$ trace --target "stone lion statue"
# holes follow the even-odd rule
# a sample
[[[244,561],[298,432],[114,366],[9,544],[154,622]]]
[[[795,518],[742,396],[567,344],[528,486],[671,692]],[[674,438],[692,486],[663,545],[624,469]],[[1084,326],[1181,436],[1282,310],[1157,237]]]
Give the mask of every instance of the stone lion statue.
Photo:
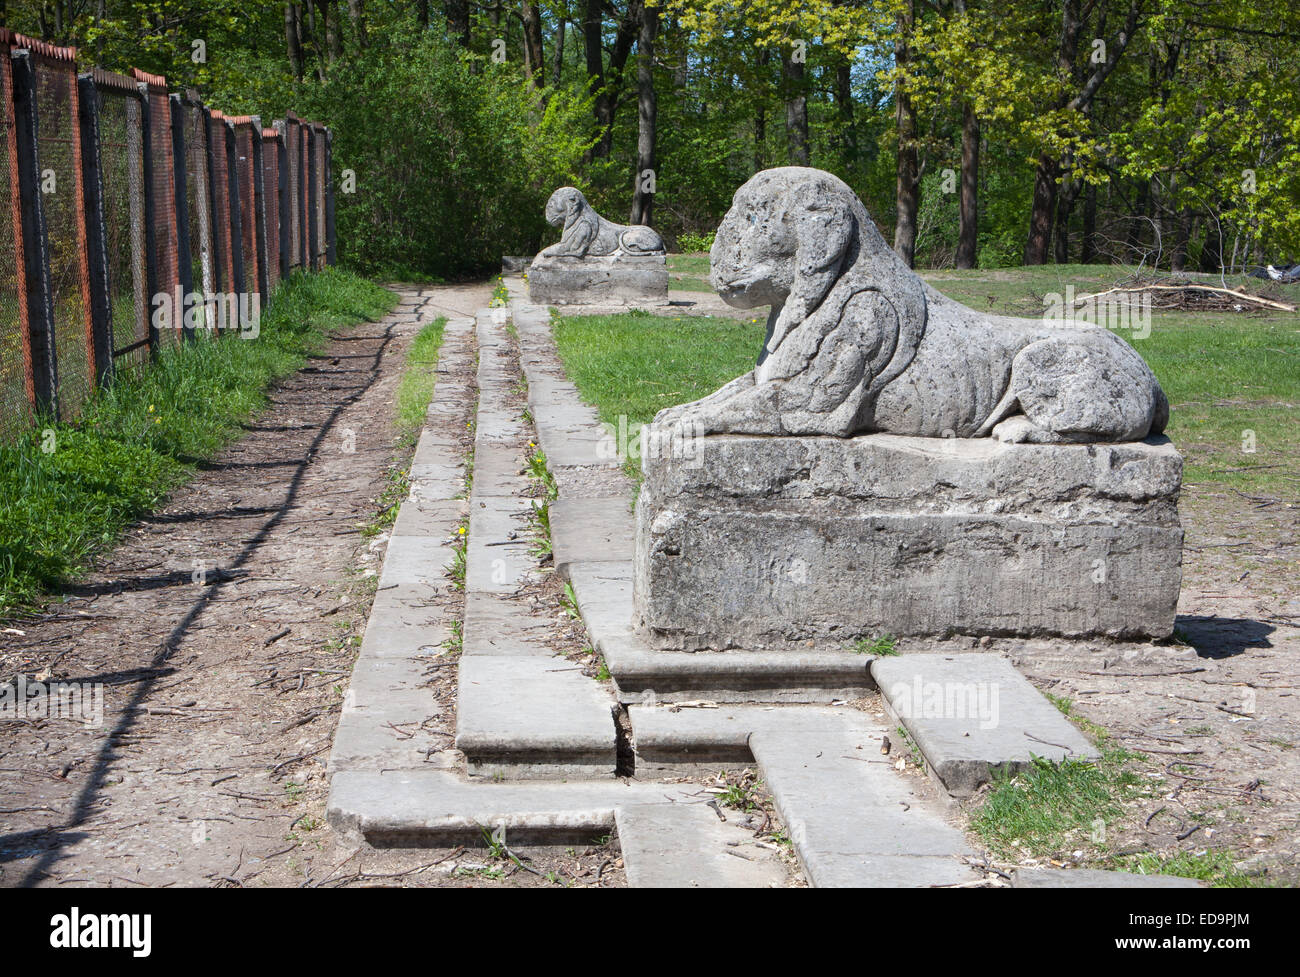
[[[655,423],[689,422],[696,433],[847,435],[872,432],[934,437],[994,437],[1007,442],[1114,442],[1140,440],[1165,429],[1169,404],[1150,368],[1130,345],[1110,330],[1079,321],[1056,322],[985,315],[943,296],[916,276],[885,242],[858,197],[836,176],[810,168],[784,167],[759,172],[737,191],[711,251],[711,282],[726,303],[743,309],[771,305],[763,348],[754,369],[701,400],[661,411]]]
[[[602,217],[594,210],[581,192],[573,187],[563,187],[556,190],[549,199],[545,209],[545,217],[550,224],[563,227],[561,241],[543,250],[537,257],[574,257],[623,255],[663,255],[665,251],[664,243],[658,233],[644,225],[627,226],[616,224]]]

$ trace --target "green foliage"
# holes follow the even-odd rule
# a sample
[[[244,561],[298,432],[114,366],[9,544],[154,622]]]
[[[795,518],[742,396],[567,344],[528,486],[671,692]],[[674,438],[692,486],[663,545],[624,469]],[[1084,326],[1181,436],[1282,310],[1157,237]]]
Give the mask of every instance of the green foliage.
[[[853,644],[853,652],[861,654],[866,654],[880,657],[895,656],[899,654],[897,647],[897,640],[892,634],[886,633],[878,636],[860,638]]]
[[[700,234],[684,233],[678,237],[678,245],[683,253],[694,253],[709,252],[712,248],[715,236],[715,232],[699,233]]]
[[[394,304],[393,294],[343,271],[331,270],[315,275],[298,273],[282,284],[264,310],[257,339],[200,334],[195,342],[163,348],[157,363],[137,372],[124,372],[86,404],[78,423],[40,423],[18,442],[0,445],[0,614],[18,611],[77,577],[94,554],[112,545],[127,524],[152,509],[191,476],[195,462],[210,458],[244,432],[242,425],[266,404],[265,391],[273,381],[302,367],[308,354],[322,346],[328,329],[383,315]]]
[[[337,173],[349,168],[356,174],[356,192],[337,195],[337,220],[341,259],[365,272],[380,275],[457,277],[499,264],[502,253],[532,253],[545,233],[544,204],[555,186],[576,181],[576,168],[586,147],[586,100],[561,91],[553,94],[543,108],[516,68],[469,57],[437,32],[402,25],[384,45],[372,47],[365,59],[341,63],[325,83],[302,87],[300,112],[331,126],[335,133],[334,164]]]

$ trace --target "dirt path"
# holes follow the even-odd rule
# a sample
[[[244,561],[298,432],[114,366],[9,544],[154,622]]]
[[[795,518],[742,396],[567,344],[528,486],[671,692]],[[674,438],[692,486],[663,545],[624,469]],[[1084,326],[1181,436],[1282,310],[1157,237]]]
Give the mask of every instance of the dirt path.
[[[393,448],[393,394],[411,338],[423,322],[487,305],[489,287],[403,288],[402,304],[389,319],[348,330],[273,393],[271,408],[249,425],[247,435],[210,464],[163,509],[133,528],[119,547],[43,621],[0,636],[0,675],[38,675],[53,665],[53,681],[104,683],[103,725],[49,719],[0,724],[0,885],[296,885],[324,876],[344,858],[324,822],[324,766],[360,630],[364,627],[379,552],[371,552],[358,528],[372,516]]]

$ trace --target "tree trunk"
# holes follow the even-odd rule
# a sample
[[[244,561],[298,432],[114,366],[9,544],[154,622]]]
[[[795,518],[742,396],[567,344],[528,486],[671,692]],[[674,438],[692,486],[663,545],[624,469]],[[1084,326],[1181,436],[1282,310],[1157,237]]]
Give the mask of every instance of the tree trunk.
[[[1058,160],[1044,152],[1039,158],[1035,180],[1029,232],[1024,257],[1024,265],[1041,265],[1047,262],[1051,239],[1052,219],[1056,207]]]
[[[357,37],[359,46],[363,48],[368,47],[368,37],[366,28],[364,8],[364,0],[348,0],[348,11],[350,20]],[[424,0],[426,11],[425,15],[427,24],[427,6],[428,0]]]
[[[607,83],[607,75],[611,82],[619,79],[638,33],[640,0],[632,0],[620,22],[606,72],[604,61],[601,29],[604,4],[599,0],[586,0],[583,28],[585,57],[588,75],[588,90],[595,95],[593,110],[599,134],[598,141],[589,152],[589,158],[608,158],[612,148],[612,127],[619,93],[612,83]]]
[[[558,21],[553,58],[552,82],[553,88],[561,85],[567,17],[561,16]]]
[[[594,96],[593,112],[600,139],[589,152],[591,158],[609,157],[609,127],[612,121],[612,106],[604,81],[604,61],[602,47],[602,0],[586,0],[583,25],[584,37],[584,49],[588,79],[588,89]]]
[[[288,55],[295,78],[300,82],[303,80],[305,71],[299,23],[300,14],[297,3],[290,1],[285,4],[285,32]]]
[[[471,40],[471,28],[469,0],[445,0],[444,7],[444,12],[450,34],[463,48],[469,48]]]
[[[418,26],[422,29],[427,29],[430,24],[430,5],[429,0],[417,0],[416,8],[417,20]]]
[[[839,126],[835,140],[846,162],[850,163],[857,159],[857,146],[854,105],[852,90],[851,63],[846,57],[839,61],[836,68],[835,97]]]
[[[754,119],[754,140],[753,161],[755,173],[767,167],[766,149],[767,131],[767,69],[770,63],[771,50],[765,47],[758,51],[757,62],[763,83],[759,87],[759,97],[756,105]]]
[[[974,112],[973,105],[968,102],[963,107],[961,180],[959,210],[959,236],[954,265],[960,269],[974,269],[977,264],[978,227],[978,175],[980,152],[980,123]]]
[[[896,172],[896,223],[894,241],[894,249],[910,268],[914,265],[920,197],[920,173],[917,114],[910,95],[902,85],[895,83],[896,122],[898,145]],[[900,13],[897,20],[898,34],[895,51],[896,63],[902,68],[911,62],[909,41],[914,23],[914,4],[909,0]]]
[[[791,53],[783,50],[782,55],[783,80],[785,89],[785,110],[789,161],[791,165],[810,167],[809,130],[806,93],[805,89],[806,63],[792,59]]]
[[[1085,264],[1093,263],[1097,257],[1096,246],[1097,191],[1096,185],[1089,183],[1085,191],[1085,196],[1080,261]]]
[[[1209,273],[1220,273],[1223,269],[1223,251],[1221,235],[1222,231],[1220,222],[1212,217],[1206,223],[1207,236],[1200,255],[1199,267],[1202,272]]]
[[[317,0],[325,28],[327,60],[329,65],[333,66],[342,55],[342,39],[336,0]]]
[[[1057,201],[1054,252],[1054,259],[1057,264],[1066,264],[1069,260],[1069,223],[1074,203],[1082,186],[1082,181],[1076,178],[1067,182],[1060,190]]]
[[[1139,249],[1147,224],[1145,219],[1147,214],[1150,191],[1149,182],[1143,181],[1138,188],[1138,194],[1130,221],[1125,244],[1130,260],[1133,252]]]
[[[1186,270],[1187,258],[1193,218],[1189,210],[1183,209],[1176,218],[1176,226],[1175,239],[1171,256],[1171,272],[1180,274]]]
[[[523,27],[523,41],[525,70],[534,88],[543,88],[546,83],[545,60],[540,9],[537,4],[525,1],[522,5],[521,15]]]
[[[638,43],[637,66],[638,112],[638,139],[636,181],[630,220],[632,224],[651,224],[655,191],[646,187],[648,173],[650,181],[656,180],[657,97],[654,85],[653,69],[655,41],[659,22],[658,8],[649,8],[642,3],[640,13],[641,22]]]

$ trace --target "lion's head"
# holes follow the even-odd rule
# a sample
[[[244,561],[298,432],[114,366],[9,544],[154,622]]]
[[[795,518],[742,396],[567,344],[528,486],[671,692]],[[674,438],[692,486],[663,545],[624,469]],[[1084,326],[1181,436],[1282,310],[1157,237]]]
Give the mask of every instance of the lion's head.
[[[544,213],[547,221],[554,226],[559,226],[567,224],[569,217],[589,205],[584,196],[577,188],[566,186],[554,191],[547,202]]]
[[[831,174],[809,168],[784,167],[760,171],[735,193],[732,206],[717,231],[711,254],[711,282],[727,303],[743,308],[765,305],[784,305],[789,299],[808,300],[805,313],[820,302],[843,269],[855,261],[861,222],[867,220],[865,210],[847,185]]]
[[[897,306],[909,307],[903,330],[918,335],[924,321],[923,285],[885,242],[859,199],[843,181],[828,172],[802,167],[781,167],[758,172],[735,193],[732,206],[717,231],[711,254],[711,284],[728,304],[744,309],[770,304],[775,311],[760,364],[786,336],[816,312],[839,281],[847,276],[855,289],[876,289]]]

